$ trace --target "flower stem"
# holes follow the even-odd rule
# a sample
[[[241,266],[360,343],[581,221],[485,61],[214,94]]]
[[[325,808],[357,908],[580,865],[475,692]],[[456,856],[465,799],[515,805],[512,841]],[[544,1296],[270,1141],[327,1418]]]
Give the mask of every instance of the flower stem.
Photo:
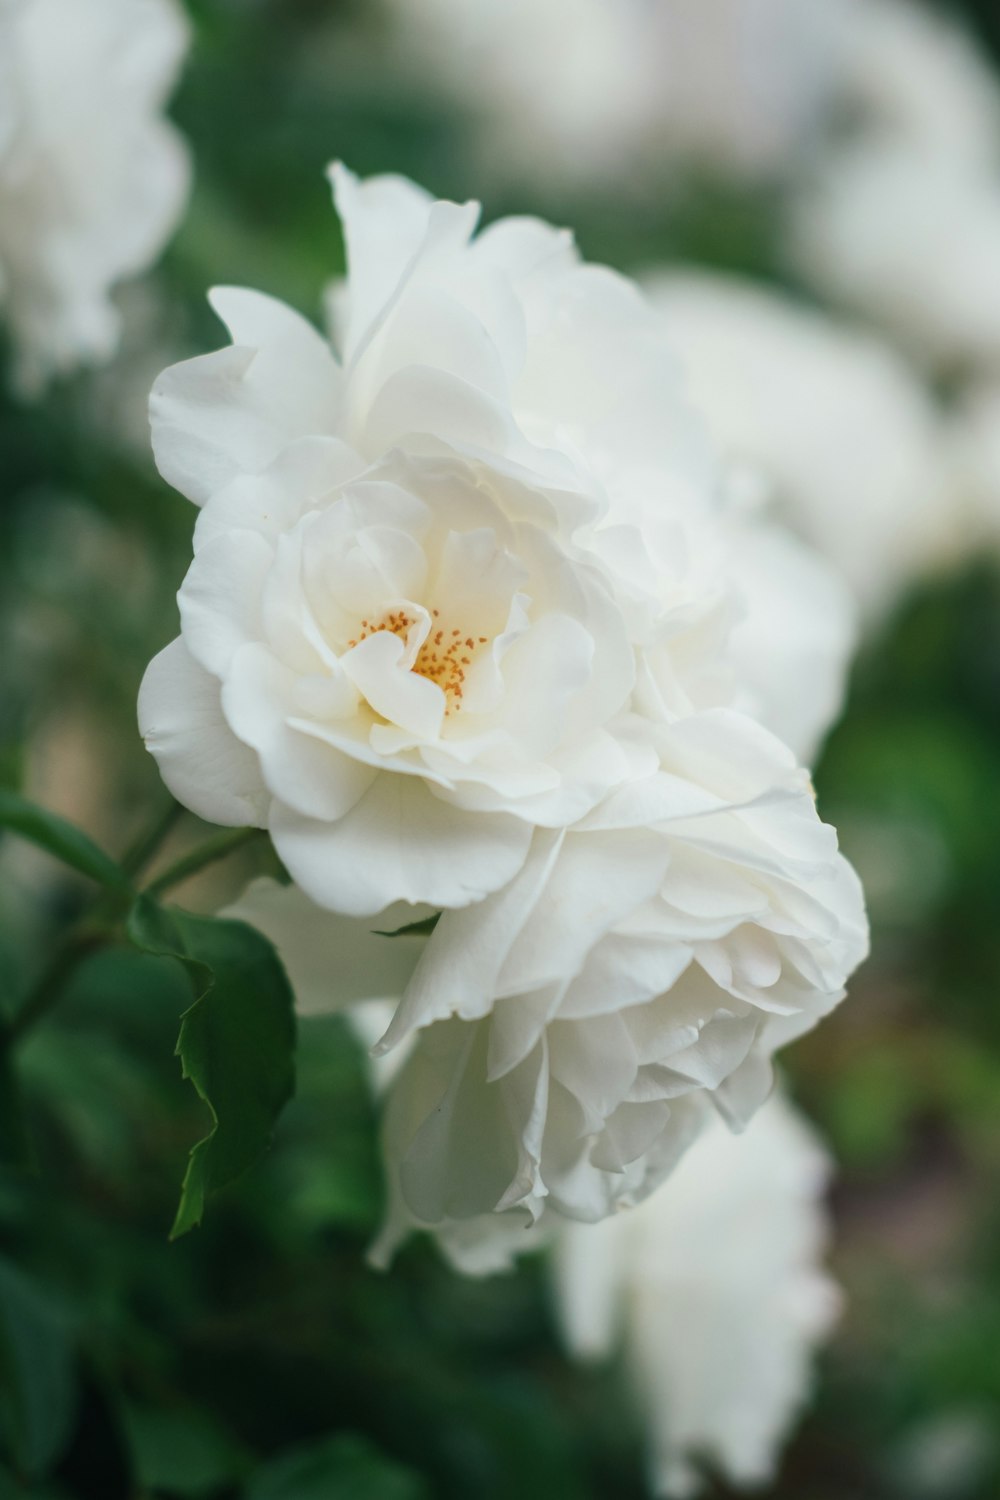
[[[243,827],[225,830],[214,837],[207,840],[169,866],[165,871],[146,887],[144,894],[157,898],[208,866],[221,860],[237,850],[254,841],[268,837],[265,829]]]
[[[185,811],[179,802],[172,800],[160,816],[145,830],[136,839],[125,852],[120,861],[122,869],[132,878],[140,873],[152,859]]]
[[[13,1046],[54,1007],[80,962],[91,953],[110,943],[115,937],[117,924],[127,908],[130,898],[119,890],[108,890],[99,894],[80,917],[65,932],[57,943],[48,962],[26,999],[4,1028],[0,1041],[0,1048]],[[121,869],[129,876],[137,874],[155,854],[185,809],[172,799],[170,804],[135,841],[120,860]]]

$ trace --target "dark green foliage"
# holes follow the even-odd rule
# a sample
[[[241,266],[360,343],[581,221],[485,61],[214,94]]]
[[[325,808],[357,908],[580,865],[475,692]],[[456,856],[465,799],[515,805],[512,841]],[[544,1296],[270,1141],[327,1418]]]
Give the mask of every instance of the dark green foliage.
[[[73,1420],[76,1393],[73,1342],[64,1318],[48,1291],[8,1261],[0,1258],[0,1415],[6,1448],[16,1472],[33,1479],[48,1473],[67,1445]]]

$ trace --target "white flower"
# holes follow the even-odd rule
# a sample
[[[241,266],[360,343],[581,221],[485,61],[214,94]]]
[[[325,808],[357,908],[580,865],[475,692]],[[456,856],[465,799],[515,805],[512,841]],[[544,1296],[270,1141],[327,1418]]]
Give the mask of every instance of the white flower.
[[[820,1264],[829,1230],[821,1201],[829,1170],[825,1153],[805,1122],[779,1094],[766,1103],[744,1135],[734,1137],[717,1125],[697,1142],[671,1179],[643,1207],[595,1226],[568,1226],[557,1242],[553,1275],[568,1347],[581,1358],[604,1357],[622,1342],[632,1385],[648,1426],[653,1485],[658,1495],[686,1498],[704,1487],[702,1460],[709,1460],[733,1485],[754,1487],[773,1480],[783,1444],[811,1388],[811,1353],[829,1332],[839,1310],[839,1291]]]
[[[258,882],[231,912],[259,926],[279,946],[304,1012],[346,1008],[360,1000],[399,1001],[379,1052],[402,1046],[407,1052],[388,1094],[384,1139],[391,1208],[374,1257],[384,1264],[401,1238],[418,1226],[435,1230],[448,1254],[467,1271],[495,1270],[526,1245],[525,1228],[570,1218],[594,1221],[642,1199],[666,1176],[713,1111],[740,1129],[768,1094],[773,1050],[810,1028],[841,999],[845,978],[865,953],[866,934],[860,890],[829,829],[818,821],[806,779],[771,735],[729,711],[712,711],[672,727],[663,739],[663,771],[615,795],[574,831],[537,834],[523,872],[501,893],[465,910],[443,914],[431,935],[377,936],[401,925],[399,906],[365,922],[324,914],[297,891]]]
[[[937,560],[952,524],[942,453],[942,422],[928,393],[903,358],[882,342],[749,281],[705,272],[655,272],[646,279],[647,293],[664,316],[670,340],[683,360],[692,398],[730,458],[758,466],[771,482],[775,510],[846,578],[869,620],[882,615],[914,575]],[[814,702],[821,719],[826,701],[837,701],[847,622],[834,583],[799,567],[803,586],[814,592],[815,609],[794,604],[799,626],[780,631],[780,639],[800,642],[807,631],[813,650],[812,675],[796,674],[806,693],[783,697],[788,706],[807,712]],[[764,721],[796,746],[797,733],[773,713]],[[751,661],[775,660],[753,642],[747,654]],[[787,602],[789,590],[775,596]]]
[[[867,140],[893,140],[926,157],[933,156],[959,164],[995,167],[1000,164],[1000,91],[989,60],[967,31],[950,18],[912,0],[861,0],[855,6],[838,73],[837,88],[839,107],[850,111],[857,132]]]
[[[824,153],[803,172],[790,212],[789,229],[795,265],[826,295],[882,326],[922,363],[949,369],[996,362],[1000,349],[1000,91],[994,72],[969,35],[953,22],[905,0],[865,0],[857,8],[837,87],[840,108],[854,123],[843,145],[831,128]]]
[[[400,178],[356,182],[342,169],[334,176],[349,249],[349,277],[332,298],[340,356],[294,312],[256,293],[228,290],[213,297],[236,339],[232,347],[166,371],[151,398],[155,450],[163,474],[203,507],[195,533],[195,559],[179,595],[183,636],[151,664],[140,697],[141,728],[174,795],[212,822],[265,824],[291,874],[318,903],[349,913],[375,913],[395,899],[458,907],[504,886],[524,864],[534,827],[565,827],[587,814],[613,788],[657,769],[651,724],[723,702],[754,708],[756,686],[728,642],[743,603],[722,484],[700,424],[684,403],[663,327],[628,281],[580,261],[569,237],[533,220],[503,220],[473,239],[477,206],[436,203]],[[803,672],[813,659],[795,648]]]
[[[856,11],[852,0],[657,0],[645,6],[649,34],[645,46],[645,66],[658,77],[657,111],[650,123],[651,142],[665,160],[681,159],[739,179],[784,178],[822,136],[850,39]]]
[[[501,172],[602,181],[620,192],[635,184],[637,175],[665,177],[680,165],[747,182],[809,180],[816,154],[848,130],[864,140],[894,141],[921,155],[939,155],[964,164],[997,161],[998,95],[989,65],[965,30],[910,0],[421,0],[385,0],[397,28],[399,57],[419,85],[449,90],[470,112],[470,134],[482,166]]]
[[[770,532],[756,557],[749,520],[731,506],[699,424],[683,404],[661,321],[624,279],[580,263],[568,238],[535,221],[505,220],[472,240],[476,208],[435,202],[397,178],[360,184],[341,170],[334,179],[348,238],[349,277],[332,298],[340,356],[294,313],[251,292],[215,294],[236,341],[233,347],[166,372],[153,393],[154,442],[162,471],[202,505],[192,566],[180,594],[183,635],[150,665],[139,700],[142,729],[174,793],[210,820],[266,824],[291,876],[314,902],[356,919],[366,954],[392,903],[446,910],[405,985],[385,1046],[420,1035],[392,1087],[385,1130],[394,1206],[381,1251],[414,1220],[493,1251],[494,1237],[549,1213],[593,1219],[644,1195],[669,1168],[711,1105],[742,1122],[768,1091],[770,1052],[835,1005],[867,941],[860,892],[792,754],[745,712],[768,710],[767,674],[745,664],[756,596],[741,580],[779,555]],[[778,600],[758,634],[789,667],[783,690],[795,695],[816,654],[775,637],[798,631],[802,578],[792,553],[769,570]],[[354,979],[337,984],[337,952],[350,946],[350,924],[329,925],[331,1004],[354,998]]]
[[[480,127],[472,133],[481,163],[500,172],[582,179],[587,185],[602,177],[621,189],[641,164],[646,170],[691,161],[742,176],[758,177],[784,171],[821,124],[854,9],[849,0],[558,0],[425,0],[415,7],[406,0],[388,0],[399,31],[399,52],[416,80],[450,90]]]
[[[187,46],[187,25],[175,0],[4,0],[0,7],[0,302],[14,338],[18,378],[25,390],[34,391],[50,376],[114,353],[120,321],[109,295],[115,283],[144,269],[156,258],[179,217],[187,192],[189,171],[186,147],[161,112]]]
[[[456,1222],[490,1216],[480,1229],[502,1257],[518,1229],[552,1217],[596,1221],[643,1198],[668,1174],[713,1107],[736,1129],[744,1125],[769,1092],[773,1050],[812,1026],[842,998],[845,979],[865,954],[867,936],[860,888],[831,831],[817,819],[807,780],[772,736],[728,711],[713,711],[672,726],[664,735],[658,776],[615,793],[573,831],[537,835],[524,869],[505,891],[475,906],[443,914],[416,966],[380,1050],[421,1032],[390,1093],[384,1135],[390,1182],[398,1186],[378,1254],[384,1258],[413,1223],[436,1228],[446,1241]]]
[[[400,66],[421,85],[447,89],[481,127],[475,134],[482,164],[507,173],[513,163],[521,172],[589,177],[596,173],[615,171],[640,138],[655,103],[643,50],[648,31],[643,5],[633,0],[458,0],[424,0],[417,6],[405,0],[386,0],[393,20]]]
[[[818,171],[793,207],[790,225],[794,257],[800,270],[830,297],[881,326],[922,363],[952,371],[973,367],[995,367],[1000,357],[1000,173],[924,154],[904,146],[861,143],[838,152]]]

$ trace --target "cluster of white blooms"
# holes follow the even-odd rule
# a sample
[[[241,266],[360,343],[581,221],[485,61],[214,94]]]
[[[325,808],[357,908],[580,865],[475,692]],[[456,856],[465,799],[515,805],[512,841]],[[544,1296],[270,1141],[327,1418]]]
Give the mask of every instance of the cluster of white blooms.
[[[768,1101],[744,1135],[735,1137],[716,1126],[698,1141],[673,1176],[641,1208],[594,1226],[566,1226],[557,1243],[553,1269],[560,1317],[568,1346],[583,1359],[603,1358],[622,1343],[640,1407],[649,1427],[653,1487],[658,1495],[683,1499],[704,1486],[703,1461],[718,1467],[732,1485],[757,1487],[772,1480],[783,1441],[809,1391],[811,1350],[827,1335],[839,1311],[839,1290],[820,1265],[828,1231],[821,1199],[830,1166],[814,1134],[780,1093]]]
[[[115,283],[146,268],[157,256],[178,219],[187,193],[189,169],[187,149],[162,112],[187,46],[187,24],[176,0],[0,0],[0,310],[13,338],[17,380],[24,391],[35,392],[50,376],[112,354],[119,338],[119,316],[109,296]]]
[[[581,261],[569,236],[535,220],[504,219],[476,236],[477,206],[437,202],[401,178],[357,179],[336,168],[333,181],[347,244],[348,276],[330,295],[332,343],[283,305],[248,290],[215,293],[233,345],[166,371],[151,397],[154,446],[162,473],[200,506],[193,563],[179,594],[182,635],[150,664],[139,699],[142,732],[174,794],[212,822],[264,826],[328,942],[330,1007],[353,998],[338,972],[351,920],[359,942],[427,913],[443,912],[430,937],[394,939],[392,984],[358,966],[365,990],[399,1002],[383,1045],[410,1048],[388,1094],[385,1138],[393,1200],[384,1251],[412,1222],[489,1239],[550,1218],[598,1219],[645,1196],[668,1171],[712,1109],[740,1127],[769,1092],[771,1053],[835,1006],[867,943],[860,887],[816,811],[807,772],[761,721],[777,689],[842,666],[796,627],[803,588],[783,535],[763,525],[756,537],[682,391],[662,322],[629,281]],[[768,599],[767,660],[747,648],[755,593],[792,590],[789,607]]]

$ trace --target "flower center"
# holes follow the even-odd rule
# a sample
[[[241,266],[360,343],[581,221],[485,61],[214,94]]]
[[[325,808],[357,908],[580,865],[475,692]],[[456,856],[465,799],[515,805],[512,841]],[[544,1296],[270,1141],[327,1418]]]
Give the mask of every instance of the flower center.
[[[476,650],[489,639],[485,635],[473,636],[459,628],[441,624],[439,609],[433,609],[430,628],[416,652],[410,670],[437,685],[445,695],[446,701],[445,718],[461,708],[467,669],[471,666]],[[347,644],[352,648],[370,636],[382,632],[394,634],[405,642],[409,642],[412,629],[421,625],[419,617],[400,607],[386,613],[379,621],[361,620],[361,632]]]

